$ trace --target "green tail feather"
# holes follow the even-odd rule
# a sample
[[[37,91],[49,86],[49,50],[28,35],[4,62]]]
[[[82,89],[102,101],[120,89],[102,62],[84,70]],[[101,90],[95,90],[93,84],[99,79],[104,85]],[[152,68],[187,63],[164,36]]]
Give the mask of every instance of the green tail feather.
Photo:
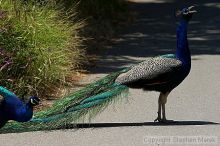
[[[91,110],[92,112],[93,108],[94,108],[98,106],[100,108],[106,104],[110,103],[115,97],[122,96],[122,92],[123,94],[128,92],[128,87],[121,85],[117,85],[111,89],[110,90],[103,93],[98,94],[94,96],[89,97],[85,99],[84,99],[78,103],[77,103],[71,107],[67,108],[65,112],[61,114],[57,114],[52,116],[41,118],[36,118],[32,119],[32,122],[49,122],[65,117],[65,114],[73,112],[75,114],[80,111],[83,110]],[[75,119],[79,119],[81,117],[78,117]]]
[[[129,69],[124,69],[124,70],[111,74],[103,78],[96,82],[89,85],[82,89],[63,98],[55,102],[52,107],[46,110],[36,113],[31,121],[23,123],[11,122],[7,123],[4,127],[0,129],[0,133],[13,133],[33,131],[46,130],[51,130],[64,128],[68,128],[69,125],[75,125],[72,123],[82,120],[88,116],[89,119],[93,117],[106,108],[109,104],[121,98],[118,97],[124,97],[128,92],[128,87],[114,83],[114,80],[122,73],[127,71]]]

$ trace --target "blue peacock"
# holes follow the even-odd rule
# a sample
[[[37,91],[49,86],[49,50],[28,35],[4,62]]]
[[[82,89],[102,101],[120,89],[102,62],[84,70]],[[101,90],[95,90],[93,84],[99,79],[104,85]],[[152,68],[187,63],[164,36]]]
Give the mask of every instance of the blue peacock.
[[[149,91],[156,91],[160,92],[158,103],[158,114],[155,121],[162,122],[167,122],[165,110],[165,106],[169,93],[185,79],[189,73],[191,68],[191,56],[187,39],[187,30],[188,24],[193,15],[196,11],[192,5],[177,12],[177,14],[180,18],[180,22],[177,28],[177,46],[175,54],[167,54],[148,59],[134,66],[129,67],[117,72],[111,74],[89,85],[84,88],[61,99],[56,101],[53,106],[43,111],[37,112],[34,116],[31,121],[23,123],[11,122],[7,123],[4,127],[0,129],[0,133],[32,131],[41,130],[49,130],[67,128],[87,116],[92,117],[104,110],[109,104],[127,95],[129,91],[129,88],[137,88]]]
[[[23,103],[15,94],[5,88],[1,86],[0,87],[0,96],[1,94],[0,101],[0,128],[4,126],[8,120],[14,120],[20,122],[25,122],[29,121],[32,117],[33,113],[33,106],[38,105],[39,103],[39,98],[33,96],[32,95],[27,103]]]

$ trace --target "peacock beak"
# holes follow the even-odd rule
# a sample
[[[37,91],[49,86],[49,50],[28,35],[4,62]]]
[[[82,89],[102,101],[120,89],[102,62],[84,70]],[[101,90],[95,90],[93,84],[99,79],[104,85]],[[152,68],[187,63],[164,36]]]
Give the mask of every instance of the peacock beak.
[[[195,6],[191,6],[188,8],[189,12],[189,13],[193,14],[191,13],[196,13],[198,11],[192,9],[196,7]]]
[[[188,8],[189,12],[187,13],[192,13],[190,14],[195,13],[198,11],[192,9],[196,6],[191,6],[189,7]]]

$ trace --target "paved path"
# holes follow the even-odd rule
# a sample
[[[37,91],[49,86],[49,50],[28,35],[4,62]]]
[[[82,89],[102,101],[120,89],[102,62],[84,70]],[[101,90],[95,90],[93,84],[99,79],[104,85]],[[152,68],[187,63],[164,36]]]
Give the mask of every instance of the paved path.
[[[132,145],[147,145],[146,143],[151,141],[150,137],[155,137],[159,140],[166,140],[169,146],[171,141],[178,142],[185,146],[192,145],[196,145],[190,142],[198,143],[207,141],[207,145],[216,142],[216,145],[220,145],[220,125],[215,123],[220,123],[220,111],[219,107],[220,101],[220,39],[220,4],[219,0],[209,0],[211,1],[200,0],[198,8],[199,13],[194,17],[189,28],[189,35],[190,47],[192,51],[192,69],[190,74],[186,80],[172,92],[168,98],[167,109],[167,117],[179,121],[175,124],[167,125],[158,125],[151,122],[156,118],[158,93],[154,92],[145,92],[133,89],[131,91],[130,97],[120,103],[111,106],[93,120],[91,125],[82,125],[87,128],[78,130],[74,129],[48,132],[32,132],[28,133],[0,135],[0,146],[62,146],[85,146],[114,145],[119,146],[123,145],[127,146]],[[173,52],[175,45],[175,20],[172,14],[175,8],[181,6],[181,2],[176,2],[172,0],[133,0],[136,2],[131,2],[131,7],[137,14],[137,18],[133,24],[128,27],[121,30],[119,38],[115,39],[113,44],[105,47],[109,49],[100,62],[98,67],[92,70],[92,75],[85,79],[87,82],[95,80],[111,72],[118,70],[123,67],[137,62],[151,56]],[[183,142],[189,142],[185,145]]]

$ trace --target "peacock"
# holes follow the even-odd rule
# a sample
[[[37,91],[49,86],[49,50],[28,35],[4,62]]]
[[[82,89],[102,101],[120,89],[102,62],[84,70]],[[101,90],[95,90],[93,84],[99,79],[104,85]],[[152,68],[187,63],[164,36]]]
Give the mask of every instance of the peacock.
[[[61,129],[71,127],[79,121],[84,119],[87,117],[90,119],[105,109],[110,103],[114,103],[121,98],[126,97],[129,92],[129,88],[135,88],[142,89],[146,91],[156,91],[160,92],[158,100],[158,113],[155,122],[169,122],[166,118],[165,107],[169,93],[185,79],[189,73],[191,68],[191,56],[187,39],[187,28],[188,24],[196,10],[193,10],[194,6],[190,6],[177,11],[176,15],[180,17],[180,22],[177,28],[177,46],[175,54],[167,54],[150,58],[138,64],[113,73],[95,82],[90,84],[78,91],[62,98],[58,100],[48,109],[35,113],[33,118],[28,122],[22,123],[14,122],[10,122],[0,129],[0,133],[17,132],[48,130]]]
[[[25,104],[13,93],[5,88],[1,86],[0,87],[0,96],[1,94],[0,101],[0,128],[4,126],[9,120],[14,120],[20,122],[25,122],[29,121],[32,117],[33,113],[33,106],[38,105],[39,103],[39,98],[34,96],[31,96],[28,102]]]

